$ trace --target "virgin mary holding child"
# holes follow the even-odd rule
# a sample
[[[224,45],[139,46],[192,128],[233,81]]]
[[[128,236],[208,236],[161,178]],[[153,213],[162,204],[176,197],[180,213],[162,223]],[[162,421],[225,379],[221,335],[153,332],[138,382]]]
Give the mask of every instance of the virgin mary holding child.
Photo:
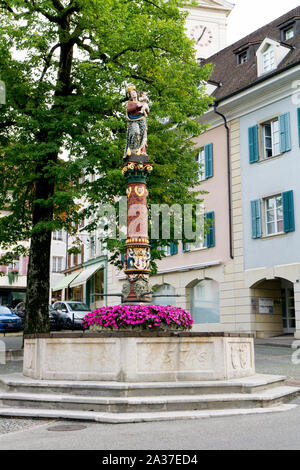
[[[146,149],[147,143],[147,116],[149,112],[148,100],[146,92],[142,92],[139,96],[135,86],[132,85],[127,88],[127,94],[129,99],[126,105],[127,133],[126,145],[125,149],[124,158],[130,157],[132,154],[141,155],[147,155]]]

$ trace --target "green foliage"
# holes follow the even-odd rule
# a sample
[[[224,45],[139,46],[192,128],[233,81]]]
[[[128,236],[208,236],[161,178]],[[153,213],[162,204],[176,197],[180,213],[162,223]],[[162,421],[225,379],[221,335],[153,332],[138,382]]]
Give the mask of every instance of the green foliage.
[[[196,183],[196,167],[191,139],[203,130],[194,119],[208,108],[211,99],[206,96],[203,85],[211,73],[210,66],[201,67],[196,63],[191,41],[185,36],[184,25],[186,13],[178,8],[190,2],[178,0],[0,0],[1,19],[0,30],[0,78],[6,83],[7,103],[0,107],[0,204],[8,213],[0,219],[0,245],[5,248],[30,238],[33,233],[64,228],[72,232],[81,219],[94,213],[100,203],[115,202],[115,196],[125,195],[126,183],[121,171],[126,132],[125,111],[126,87],[133,82],[139,90],[146,89],[152,102],[149,123],[148,153],[155,164],[153,173],[149,179],[149,203],[183,204],[195,201],[198,194],[191,189]],[[102,176],[92,182],[81,177],[94,174]],[[78,206],[78,200],[84,196],[89,203],[84,207]],[[159,256],[159,251],[155,246],[152,257]],[[44,193],[40,189],[46,181],[48,186]]]

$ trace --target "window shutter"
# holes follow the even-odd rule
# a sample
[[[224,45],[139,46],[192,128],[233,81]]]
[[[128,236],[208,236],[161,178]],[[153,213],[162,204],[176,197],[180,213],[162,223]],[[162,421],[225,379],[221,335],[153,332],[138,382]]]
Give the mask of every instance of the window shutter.
[[[208,212],[205,216],[205,222],[208,226],[208,230],[206,236],[206,247],[209,248],[215,246],[215,213],[213,212]]]
[[[261,238],[262,236],[262,232],[261,211],[261,201],[259,200],[253,200],[255,201],[251,201],[251,207],[252,227],[252,238],[254,239]]]
[[[291,150],[291,142],[290,121],[290,113],[286,113],[279,116],[280,134],[280,149],[281,153],[287,152],[287,151]]]
[[[213,143],[209,144],[204,147],[205,157],[205,178],[208,178],[213,177]]]
[[[249,161],[251,164],[258,161],[259,159],[258,135],[258,124],[254,126],[249,128],[248,130],[249,150]]]
[[[282,194],[283,203],[284,223],[284,232],[291,232],[295,230],[294,208],[294,204],[293,191],[287,191]]]
[[[299,107],[297,111],[298,119],[298,132],[299,146],[300,148],[300,109]]]
[[[178,252],[178,248],[177,243],[171,242],[170,245],[170,255],[176,255]]]

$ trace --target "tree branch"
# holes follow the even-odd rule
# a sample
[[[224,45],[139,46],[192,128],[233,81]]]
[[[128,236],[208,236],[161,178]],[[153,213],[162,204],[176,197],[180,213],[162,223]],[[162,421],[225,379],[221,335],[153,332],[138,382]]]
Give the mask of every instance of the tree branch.
[[[40,78],[39,81],[39,83],[41,83],[47,71],[50,66],[52,57],[54,52],[57,48],[61,46],[61,43],[59,43],[52,47],[48,55],[45,59],[45,65]]]
[[[25,4],[34,11],[40,13],[48,19],[50,21],[59,24],[61,23],[61,21],[60,17],[52,15],[46,12],[41,8],[36,5],[35,0],[24,0]]]
[[[60,11],[64,10],[64,6],[61,4],[60,0],[52,0],[52,3],[55,8],[59,11]]]
[[[2,7],[3,5],[4,9],[5,9],[14,14],[16,13],[12,10],[12,8],[8,5],[7,1],[3,0],[2,0],[0,4],[0,7]]]

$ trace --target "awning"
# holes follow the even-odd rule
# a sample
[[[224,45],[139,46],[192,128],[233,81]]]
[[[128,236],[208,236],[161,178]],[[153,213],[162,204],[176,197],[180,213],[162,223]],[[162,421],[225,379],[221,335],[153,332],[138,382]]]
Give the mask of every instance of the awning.
[[[81,270],[72,273],[67,276],[66,276],[59,281],[59,283],[52,288],[52,291],[58,291],[66,288],[70,286],[68,285],[82,272]]]
[[[101,263],[96,263],[86,267],[82,269],[81,273],[76,278],[70,285],[71,288],[84,284],[100,269],[105,267],[104,266],[103,262],[99,262]]]

